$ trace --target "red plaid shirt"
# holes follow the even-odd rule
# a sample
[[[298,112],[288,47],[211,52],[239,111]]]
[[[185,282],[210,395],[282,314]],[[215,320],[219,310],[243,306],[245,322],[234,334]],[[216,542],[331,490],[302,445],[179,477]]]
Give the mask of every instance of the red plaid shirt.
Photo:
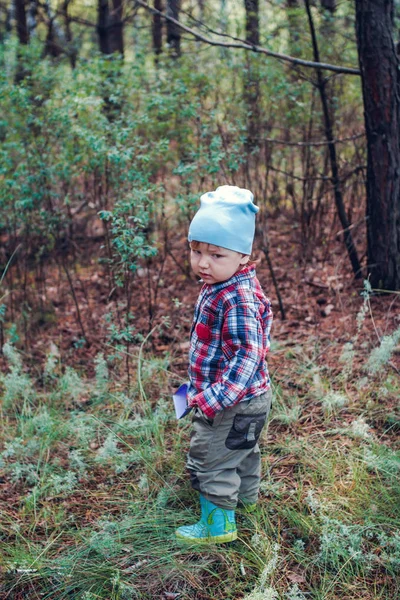
[[[270,388],[270,380],[265,358],[269,348],[269,335],[272,322],[271,304],[264,294],[257,278],[254,266],[247,266],[227,281],[217,284],[203,284],[196,306],[191,332],[191,342],[189,354],[189,372],[188,405],[197,406],[210,418],[214,418],[215,414],[238,403],[260,395]]]

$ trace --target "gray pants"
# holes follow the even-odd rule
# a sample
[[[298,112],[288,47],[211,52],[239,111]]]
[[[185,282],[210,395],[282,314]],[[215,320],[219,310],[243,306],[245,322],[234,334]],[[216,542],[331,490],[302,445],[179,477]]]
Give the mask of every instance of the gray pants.
[[[271,390],[249,401],[241,402],[231,408],[220,411],[213,420],[208,419],[200,409],[195,408],[192,420],[192,430],[187,463],[193,488],[200,492],[209,500],[221,508],[234,509],[239,499],[247,504],[257,502],[261,473],[260,449],[257,442],[270,411],[272,395]]]

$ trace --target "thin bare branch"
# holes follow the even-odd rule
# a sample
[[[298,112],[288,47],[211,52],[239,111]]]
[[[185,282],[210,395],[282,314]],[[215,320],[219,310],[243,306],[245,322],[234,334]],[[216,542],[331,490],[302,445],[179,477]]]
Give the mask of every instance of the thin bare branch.
[[[248,44],[244,41],[235,43],[227,42],[222,42],[209,38],[186,26],[162,12],[155,9],[142,0],[135,0],[135,4],[144,8],[154,14],[158,14],[168,21],[172,22],[184,31],[192,35],[194,38],[213,46],[228,48],[242,49],[267,55],[292,64],[314,69],[317,68],[344,74],[355,75],[359,76],[360,72],[358,69],[325,63],[309,61],[272,51],[260,46]]]
[[[285,176],[295,180],[304,182],[315,181],[331,181],[331,177],[329,176],[304,177],[296,175],[292,172],[290,172],[277,168],[270,164],[267,164],[266,167],[270,170],[281,174]]]
[[[265,141],[272,143],[290,146],[308,147],[309,146],[323,146],[331,144],[341,143],[345,143],[365,136],[364,132],[355,135],[339,139],[328,141],[324,140],[324,141],[297,142],[292,142],[278,139],[270,138],[265,138]]]

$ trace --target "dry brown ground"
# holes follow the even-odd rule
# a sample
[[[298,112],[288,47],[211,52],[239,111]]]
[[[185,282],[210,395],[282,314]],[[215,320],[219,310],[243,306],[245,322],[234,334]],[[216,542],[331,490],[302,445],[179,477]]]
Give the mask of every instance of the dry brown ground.
[[[297,229],[292,227],[283,215],[270,221],[271,256],[286,314],[285,321],[280,313],[276,294],[266,260],[262,258],[257,268],[258,277],[265,291],[272,301],[274,313],[272,337],[276,343],[286,345],[300,345],[309,350],[318,347],[330,366],[340,368],[337,361],[341,346],[353,336],[356,330],[356,315],[362,304],[360,293],[363,288],[362,280],[354,280],[343,243],[332,235],[328,247],[316,249],[313,260],[306,262],[301,259],[302,250]],[[101,251],[98,245],[88,246],[87,241],[78,254],[80,264],[73,275],[74,286],[88,345],[78,349],[75,344],[82,336],[77,317],[77,312],[65,274],[53,267],[46,275],[46,293],[43,300],[47,314],[46,319],[34,311],[29,315],[26,339],[21,340],[24,350],[42,360],[48,351],[50,341],[59,346],[63,360],[73,366],[91,370],[90,359],[101,350],[108,354],[106,314],[111,312],[115,315],[116,302],[120,302],[123,314],[124,299],[121,290],[110,292],[106,273],[97,261]],[[156,353],[170,352],[174,358],[174,368],[181,372],[185,370],[189,331],[194,305],[200,286],[192,275],[186,276],[183,271],[189,273],[187,243],[184,235],[175,237],[160,276],[160,260],[157,256],[150,265],[149,274],[146,268],[139,269],[135,282],[132,308],[135,330],[146,335],[150,328],[168,316],[170,327],[162,332],[155,331],[146,347]],[[365,319],[362,332],[364,341],[371,347],[378,345],[378,338],[393,331],[400,323],[400,293],[371,297],[371,312]],[[153,297],[153,318],[150,326],[149,313],[149,286]],[[276,360],[271,352],[270,363],[273,370]],[[284,367],[279,358],[279,368]],[[154,303],[154,292],[158,297]]]

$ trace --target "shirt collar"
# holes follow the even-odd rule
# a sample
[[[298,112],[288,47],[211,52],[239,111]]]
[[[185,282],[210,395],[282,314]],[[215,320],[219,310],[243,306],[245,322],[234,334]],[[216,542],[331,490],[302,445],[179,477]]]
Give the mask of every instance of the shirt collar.
[[[207,292],[216,292],[220,290],[233,284],[241,283],[245,280],[254,278],[256,274],[255,269],[255,265],[247,265],[242,269],[238,272],[234,274],[231,278],[223,282],[215,284],[211,284],[203,283],[203,290]]]

